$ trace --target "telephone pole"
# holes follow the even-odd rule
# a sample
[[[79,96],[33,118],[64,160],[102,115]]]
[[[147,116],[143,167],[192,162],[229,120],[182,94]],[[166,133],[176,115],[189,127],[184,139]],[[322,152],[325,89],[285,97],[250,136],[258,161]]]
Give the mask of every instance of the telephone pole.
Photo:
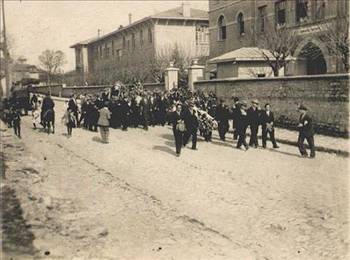
[[[2,17],[3,31],[3,42],[0,44],[2,45],[1,47],[3,54],[4,60],[5,80],[6,84],[5,95],[8,97],[10,94],[11,83],[10,70],[9,65],[10,67],[10,56],[7,45],[6,27],[5,18],[5,5],[4,0],[1,0]]]

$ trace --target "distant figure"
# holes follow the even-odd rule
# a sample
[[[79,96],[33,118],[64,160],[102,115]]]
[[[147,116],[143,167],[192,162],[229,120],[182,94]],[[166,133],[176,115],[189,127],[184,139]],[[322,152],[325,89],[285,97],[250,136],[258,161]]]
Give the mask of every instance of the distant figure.
[[[75,116],[73,112],[70,108],[67,108],[62,118],[63,123],[66,125],[67,129],[68,138],[72,136],[72,131],[73,127],[75,127],[77,122]]]
[[[78,109],[78,104],[76,99],[76,95],[74,94],[72,94],[70,100],[68,102],[68,108],[73,112],[75,117],[78,124],[77,125],[78,128],[79,126]]]
[[[256,148],[258,147],[258,137],[257,137],[260,120],[260,111],[258,99],[257,101],[256,99],[252,101],[252,105],[247,111],[247,115],[250,127],[251,133],[249,144],[249,146]]]
[[[243,101],[237,104],[237,108],[239,108],[239,110],[237,113],[237,117],[235,123],[235,125],[238,137],[237,147],[239,150],[243,144],[245,148],[247,151],[249,147],[246,141],[246,130],[249,123],[248,121],[246,109],[247,103],[244,101]]]
[[[172,128],[175,141],[176,151],[176,155],[179,157],[181,153],[181,150],[183,138],[183,134],[185,131],[185,125],[182,113],[182,106],[181,104],[177,104],[176,107],[176,111],[172,112],[170,116],[173,127]]]
[[[18,109],[12,108],[11,110],[11,114],[12,124],[14,131],[15,135],[21,138],[21,118],[20,113]]]
[[[302,156],[304,157],[308,157],[308,154],[304,145],[304,140],[306,139],[310,149],[310,158],[315,158],[316,154],[315,155],[314,135],[314,131],[312,122],[312,118],[307,114],[307,110],[308,110],[304,105],[300,105],[298,109],[301,114],[299,120],[298,128],[299,128],[298,144],[299,150]]]
[[[32,117],[32,122],[35,130],[37,127],[37,125],[39,125],[41,121],[40,117],[40,113],[39,108],[41,104],[41,102],[39,100],[37,103],[38,105],[37,106],[33,106]]]
[[[263,148],[266,148],[267,135],[269,135],[271,141],[273,145],[273,148],[279,148],[279,147],[276,142],[275,137],[275,130],[274,125],[275,123],[274,114],[271,110],[270,105],[268,102],[266,105],[265,103],[265,112],[264,110],[261,114],[262,132],[262,140]]]
[[[223,141],[225,141],[225,136],[229,129],[229,111],[227,107],[224,102],[224,100],[220,99],[220,104],[217,106],[215,114],[215,119],[217,120],[218,124],[218,130],[220,138]]]
[[[111,117],[111,113],[108,108],[108,104],[106,101],[103,105],[103,107],[98,111],[99,113],[98,125],[100,129],[101,138],[103,143],[108,143],[109,141],[109,121]]]
[[[184,117],[184,121],[186,129],[184,133],[183,140],[183,145],[186,146],[191,136],[192,143],[192,147],[190,147],[194,150],[197,150],[197,135],[199,124],[197,113],[193,106],[195,104],[191,103],[188,108]]]

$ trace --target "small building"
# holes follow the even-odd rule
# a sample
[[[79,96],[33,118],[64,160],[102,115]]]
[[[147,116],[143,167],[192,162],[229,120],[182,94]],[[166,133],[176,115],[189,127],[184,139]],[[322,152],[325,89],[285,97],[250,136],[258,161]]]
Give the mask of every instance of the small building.
[[[244,47],[233,51],[231,51],[217,57],[210,59],[208,63],[216,65],[216,69],[212,70],[212,72],[216,73],[216,78],[245,78],[268,77],[274,77],[273,71],[262,54],[263,51],[269,58],[273,62],[274,58],[270,52],[266,50],[262,50],[256,47]],[[284,69],[281,69],[280,75],[284,75]]]
[[[23,63],[17,63],[12,66],[12,71],[11,69],[12,75],[12,81],[14,84],[18,84],[24,82],[22,81],[35,80],[39,81],[40,74],[40,70],[34,65],[27,64]]]
[[[293,75],[308,75],[338,73],[345,72],[345,68],[341,57],[334,52],[330,47],[329,33],[334,34],[336,38],[343,34],[347,35],[346,25],[349,23],[349,0],[273,0],[229,1],[209,0],[210,55],[211,59],[244,47],[253,47],[261,46],[262,39],[271,28],[281,29],[283,28],[295,33],[297,42],[296,46],[293,46],[293,51],[292,55],[296,59],[293,66]],[[210,67],[206,70],[211,71]]]
[[[176,8],[155,14],[134,22],[129,14],[129,25],[125,26],[121,26],[113,32],[88,40],[77,43],[72,46],[75,50],[76,62],[76,70],[79,74],[81,83],[87,82],[91,84],[95,83],[100,84],[112,84],[117,80],[123,81],[127,78],[133,77],[145,82],[155,82],[152,72],[155,65],[155,59],[161,56],[168,55],[175,46],[186,52],[186,56],[193,57],[209,56],[209,24],[208,13],[203,10],[190,8],[189,3],[183,3],[181,7]]]

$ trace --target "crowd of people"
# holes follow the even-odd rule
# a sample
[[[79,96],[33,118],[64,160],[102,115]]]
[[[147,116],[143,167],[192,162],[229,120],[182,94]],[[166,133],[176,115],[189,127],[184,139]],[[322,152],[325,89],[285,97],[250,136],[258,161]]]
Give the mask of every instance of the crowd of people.
[[[118,84],[112,88],[98,94],[88,94],[77,97],[74,93],[67,103],[62,121],[67,127],[68,138],[72,136],[72,132],[75,127],[81,127],[91,131],[96,131],[100,128],[101,140],[104,144],[109,142],[109,128],[120,128],[125,132],[130,127],[136,128],[141,126],[146,131],[151,127],[158,126],[172,125],[177,157],[180,156],[182,147],[186,146],[191,139],[192,150],[197,150],[197,135],[202,136],[207,142],[211,142],[213,130],[217,130],[221,140],[225,142],[230,126],[230,120],[233,127],[233,139],[237,140],[236,148],[248,150],[250,147],[255,148],[259,147],[258,134],[261,125],[262,147],[266,148],[268,139],[270,140],[274,149],[279,148],[275,138],[275,118],[270,104],[266,103],[262,110],[258,100],[254,99],[249,107],[247,102],[236,97],[232,97],[232,105],[228,105],[224,100],[218,98],[214,93],[192,92],[187,89],[176,89],[166,92],[144,90],[140,84],[131,88]],[[307,113],[307,108],[302,105],[298,108],[301,114],[299,120],[299,136],[298,140],[299,150],[302,156],[308,157],[304,144],[306,138],[310,148],[310,157],[315,158],[314,134],[311,117]],[[37,96],[33,95],[31,99],[31,104],[33,108],[33,124],[34,128],[43,123],[43,119],[46,112],[54,109],[54,102],[48,94],[41,103]],[[7,123],[14,127],[16,135],[20,136],[20,116],[13,103],[9,108]],[[249,142],[246,141],[248,128],[250,133]]]

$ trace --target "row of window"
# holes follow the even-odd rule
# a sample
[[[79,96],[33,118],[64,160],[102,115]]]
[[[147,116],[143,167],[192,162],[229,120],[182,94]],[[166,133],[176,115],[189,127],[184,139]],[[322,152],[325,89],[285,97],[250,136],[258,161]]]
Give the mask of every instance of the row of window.
[[[107,58],[111,56],[109,55],[115,56],[119,61],[122,55],[124,49],[130,50],[130,46],[133,51],[136,47],[136,40],[135,33],[131,33],[131,47],[130,45],[130,39],[127,39],[126,36],[123,36],[122,43],[122,49],[115,49],[115,44],[113,39],[111,42],[111,46],[107,43],[101,44],[97,46],[95,50],[96,58]],[[139,33],[140,39],[140,46],[142,47],[144,44],[144,36],[143,31],[142,29]],[[148,42],[151,43],[153,42],[153,37],[151,28],[149,28],[148,31]]]
[[[309,20],[311,16],[311,11],[310,0],[296,0],[296,19],[297,23],[301,23]],[[278,0],[275,4],[275,24],[280,27],[286,25],[287,0]],[[321,20],[325,18],[326,4],[326,0],[314,0],[314,16],[313,14],[315,20]],[[258,8],[258,28],[259,32],[264,32],[266,28],[266,18],[267,14],[266,10],[267,6],[266,5]],[[226,30],[226,23],[225,19],[223,15],[221,15],[218,20],[218,40],[225,40],[227,35]],[[244,35],[245,31],[244,22],[244,17],[243,13],[239,13],[237,17],[237,21],[238,31],[240,35]]]

